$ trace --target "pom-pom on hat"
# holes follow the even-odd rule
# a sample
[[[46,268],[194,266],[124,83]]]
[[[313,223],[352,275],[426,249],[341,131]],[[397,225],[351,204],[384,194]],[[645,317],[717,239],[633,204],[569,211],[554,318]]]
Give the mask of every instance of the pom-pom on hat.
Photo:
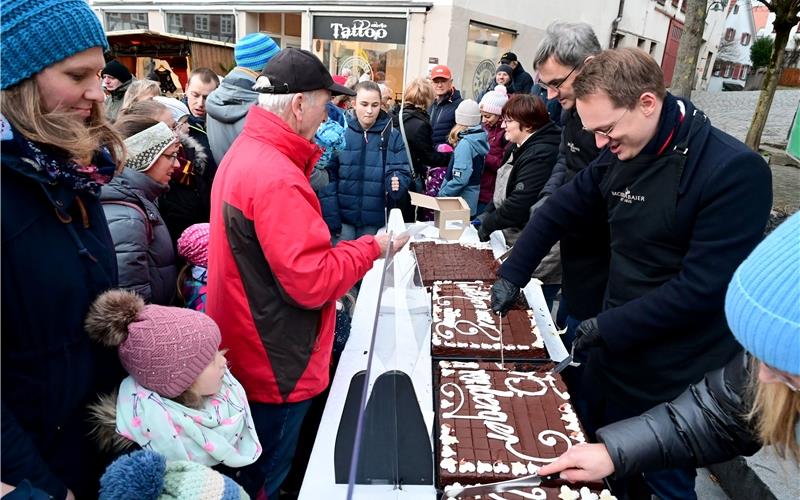
[[[467,126],[469,127],[479,125],[481,122],[481,116],[478,104],[473,99],[464,99],[458,106],[455,112],[455,120],[456,124]]]
[[[0,79],[4,90],[56,63],[92,47],[108,48],[106,37],[100,22],[85,0],[3,0],[0,4],[0,64],[2,68]]]
[[[99,496],[100,500],[194,500],[199,499],[244,500],[249,498],[241,486],[226,476],[202,464],[188,461],[167,461],[163,456],[148,450],[139,450],[127,455],[123,455],[110,464],[101,478]]]
[[[800,375],[800,212],[790,217],[761,242],[736,270],[729,285],[725,302],[725,310],[729,327],[740,344],[757,358],[771,366],[794,375]]]
[[[127,82],[132,79],[132,75],[128,69],[122,64],[116,60],[111,60],[113,61],[109,61],[101,72],[101,76],[108,75],[112,76],[118,80],[123,83]]]
[[[199,223],[192,225],[185,229],[177,241],[177,251],[189,264],[197,266],[208,267],[208,246],[210,234],[210,223]]]
[[[123,366],[138,384],[168,398],[177,397],[189,388],[215,357],[221,341],[220,329],[210,317],[200,312],[185,308],[148,305],[136,294],[125,290],[110,290],[100,295],[91,306],[85,324],[86,330],[93,339],[106,345],[118,348],[118,356]]]
[[[509,100],[506,87],[503,85],[497,85],[493,90],[485,93],[480,102],[479,109],[482,111],[496,115],[502,115],[502,109]]]
[[[124,165],[136,171],[145,172],[149,170],[159,157],[166,149],[178,140],[172,130],[162,122],[157,123],[157,124],[127,138],[124,142],[128,151],[128,157]]]
[[[260,72],[271,58],[278,53],[280,49],[270,36],[262,33],[251,33],[239,39],[234,48],[234,56],[237,66],[243,67],[253,71]]]
[[[173,118],[176,122],[184,117],[188,117],[190,114],[188,107],[181,101],[175,98],[163,96],[154,96],[153,100],[167,107],[171,113]]]

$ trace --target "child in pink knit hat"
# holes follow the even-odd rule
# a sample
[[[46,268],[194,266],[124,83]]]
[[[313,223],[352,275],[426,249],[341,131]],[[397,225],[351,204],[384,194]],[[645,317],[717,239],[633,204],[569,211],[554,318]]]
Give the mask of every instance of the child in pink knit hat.
[[[223,352],[219,350],[221,339],[219,328],[212,319],[203,313],[184,308],[146,304],[137,294],[124,290],[110,290],[100,295],[92,305],[85,321],[85,328],[91,338],[104,345],[117,348],[119,359],[129,375],[120,385],[116,393],[103,398],[91,407],[97,437],[103,449],[115,452],[124,451],[135,444],[163,455],[169,460],[185,460],[212,466],[222,463],[230,467],[243,467],[256,461],[262,452],[244,389],[230,372]]]
[[[207,281],[208,255],[208,247],[210,231],[210,225],[206,223],[199,223],[190,226],[184,230],[177,242],[178,254],[187,261],[178,277],[178,294],[184,302],[186,307],[198,311],[205,312]]]

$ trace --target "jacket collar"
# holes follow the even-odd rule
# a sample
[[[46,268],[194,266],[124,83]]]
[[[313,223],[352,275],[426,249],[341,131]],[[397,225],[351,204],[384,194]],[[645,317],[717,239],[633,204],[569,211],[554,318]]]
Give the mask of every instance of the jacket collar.
[[[322,153],[321,149],[314,143],[297,134],[278,116],[258,106],[253,106],[249,112],[244,125],[243,133],[261,142],[268,144],[285,156],[303,171],[305,175],[309,176]]]
[[[146,200],[154,201],[162,194],[168,190],[168,185],[161,184],[156,181],[143,172],[136,171],[126,166],[121,173],[115,177],[109,185],[115,187],[124,186],[140,193]],[[106,193],[104,192],[102,197],[106,199]]]

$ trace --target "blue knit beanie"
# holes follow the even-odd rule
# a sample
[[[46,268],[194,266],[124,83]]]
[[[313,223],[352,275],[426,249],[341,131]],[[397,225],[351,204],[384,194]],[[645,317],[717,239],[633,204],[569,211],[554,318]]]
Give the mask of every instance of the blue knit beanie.
[[[85,0],[2,0],[0,11],[0,37],[3,41],[0,45],[0,63],[2,67],[1,81],[3,90],[37,73],[53,64],[92,47],[108,48],[106,37],[100,22]]]
[[[270,36],[260,33],[251,33],[241,38],[236,44],[234,50],[235,61],[238,66],[250,69],[254,71],[260,72],[270,59],[280,51],[280,49]]]
[[[163,456],[148,450],[139,450],[127,455],[123,455],[110,464],[101,478],[99,496],[100,500],[195,500],[199,499],[244,500],[250,498],[236,482],[224,475],[199,463],[184,461],[167,461]]]
[[[800,375],[800,212],[790,217],[759,244],[735,272],[726,294],[725,309],[729,326],[737,340],[752,354],[769,365],[794,375]]]

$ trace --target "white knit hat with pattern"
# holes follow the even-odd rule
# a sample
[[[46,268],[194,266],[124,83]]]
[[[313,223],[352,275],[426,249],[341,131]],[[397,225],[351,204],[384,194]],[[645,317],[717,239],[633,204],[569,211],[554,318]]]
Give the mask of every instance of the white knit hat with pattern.
[[[166,149],[178,140],[172,130],[167,125],[162,122],[158,123],[124,140],[128,153],[128,157],[126,161],[125,166],[137,171],[144,172],[151,168],[159,157]]]

